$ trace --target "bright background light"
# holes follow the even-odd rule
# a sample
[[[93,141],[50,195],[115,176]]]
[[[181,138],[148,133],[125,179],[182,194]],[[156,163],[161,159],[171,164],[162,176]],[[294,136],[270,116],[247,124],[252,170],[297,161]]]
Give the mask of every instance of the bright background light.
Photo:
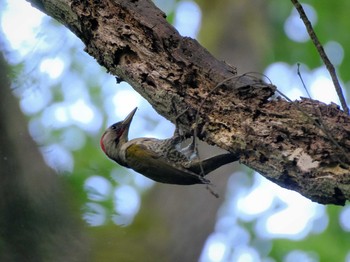
[[[140,107],[133,122],[138,128],[131,129],[130,138],[151,135],[162,138],[171,136],[174,130],[173,125],[156,114],[149,104],[142,99],[129,85],[124,82],[115,87],[115,79],[103,73],[101,79],[93,79],[88,72],[101,70],[95,61],[80,51],[80,64],[72,67],[82,74],[73,74],[68,70],[74,62],[63,50],[54,57],[42,57],[40,61],[34,61],[29,67],[37,69],[56,85],[57,89],[53,90],[43,82],[28,86],[14,93],[19,96],[21,107],[24,113],[32,117],[29,126],[30,133],[38,144],[44,145],[41,150],[48,165],[60,172],[71,172],[74,168],[74,160],[72,152],[81,149],[88,138],[87,134],[98,135],[101,129],[123,118],[135,107]],[[294,192],[283,189],[268,181],[258,174],[253,174],[253,186],[248,189],[235,187],[235,178],[247,176],[237,172],[231,177],[227,187],[227,195],[219,212],[215,228],[205,244],[200,260],[216,262],[223,261],[261,261],[259,254],[251,245],[251,235],[241,224],[247,222],[252,223],[260,238],[265,239],[283,238],[301,240],[311,232],[321,233],[328,226],[328,218],[325,207],[312,202]],[[110,171],[109,176],[118,186],[114,185],[104,177],[94,174],[86,179],[84,185],[89,201],[84,208],[84,219],[90,226],[101,226],[108,220],[106,208],[101,203],[112,194],[114,203],[113,221],[119,225],[130,225],[141,206],[141,193],[154,185],[152,181],[132,171],[122,171],[116,168]],[[20,0],[7,1],[7,6],[0,23],[10,45],[15,51],[9,60],[14,62],[22,58],[35,56],[36,51],[49,48],[51,40],[43,36],[40,30],[45,19],[42,13],[32,8],[26,1]],[[266,68],[265,73],[280,90],[293,100],[307,95],[296,75],[297,66],[280,62],[275,62]],[[195,38],[200,28],[202,16],[200,8],[194,1],[169,1],[169,5],[163,4],[164,9],[175,7],[176,12],[174,24],[181,34]],[[328,103],[333,102],[339,104],[338,98],[324,66],[310,70],[306,65],[302,65],[302,75],[312,97]],[[297,12],[292,11],[286,21],[284,27],[286,36],[297,42],[304,42],[309,39]],[[325,44],[325,48],[336,65],[340,64],[344,58],[344,50],[339,43],[332,41]],[[319,261],[315,254],[296,250],[288,254],[283,261]],[[101,90],[102,109],[95,105],[96,98],[91,96],[86,87],[87,81]],[[350,210],[348,206],[341,212],[340,223],[344,230],[350,231]],[[52,133],[63,128],[67,128],[58,141],[47,145]],[[311,5],[304,5],[313,24],[317,23],[317,14]],[[78,41],[74,36],[68,34],[64,41]],[[61,95],[60,99],[54,100],[58,89]],[[79,43],[76,49],[82,50],[83,46]],[[130,172],[125,177],[122,172]],[[267,243],[266,250],[271,248]],[[21,26],[16,22],[21,20]],[[318,221],[316,230],[314,225]],[[107,115],[104,120],[104,111]]]

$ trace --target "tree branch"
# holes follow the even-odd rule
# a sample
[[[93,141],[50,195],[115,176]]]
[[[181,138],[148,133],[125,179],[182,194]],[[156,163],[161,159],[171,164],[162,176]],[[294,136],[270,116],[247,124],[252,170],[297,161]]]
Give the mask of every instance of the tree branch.
[[[350,177],[348,156],[350,147],[348,139],[350,132],[350,118],[334,104],[328,105],[309,99],[291,102],[278,98],[272,98],[276,88],[257,79],[246,75],[235,77],[236,69],[216,59],[195,40],[181,36],[165,19],[165,14],[158,10],[151,1],[108,0],[104,1],[49,0],[31,1],[31,3],[69,28],[85,43],[87,52],[93,57],[120,81],[124,80],[131,84],[135,90],[148,100],[159,113],[175,123],[176,113],[188,109],[178,120],[180,127],[189,132],[194,123],[197,111],[201,107],[197,124],[199,137],[204,141],[240,155],[240,162],[252,168],[270,180],[286,188],[294,190],[314,201],[326,204],[332,203],[342,205],[350,198]],[[315,124],[319,119],[319,113],[314,111],[316,107],[321,113],[323,123],[343,150],[339,150],[323,131]],[[233,78],[213,90],[216,85],[228,78]],[[200,105],[205,98],[205,104]]]
[[[308,18],[301,4],[296,0],[291,0],[291,1],[300,15],[300,17],[304,23],[308,33],[321,58],[323,61],[332,79],[335,89],[337,93],[343,109],[345,113],[349,115],[349,110],[338,79],[335,68],[329,59],[313,28],[311,23]]]

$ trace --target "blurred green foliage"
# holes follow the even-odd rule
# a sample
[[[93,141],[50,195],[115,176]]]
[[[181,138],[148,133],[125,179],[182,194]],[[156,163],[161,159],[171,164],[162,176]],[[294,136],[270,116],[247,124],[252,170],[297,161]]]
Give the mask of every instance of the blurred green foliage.
[[[129,261],[136,257],[132,255],[138,254],[139,259],[145,261],[152,258],[148,249],[153,248],[160,252],[166,232],[162,224],[157,223],[156,213],[151,210],[142,209],[132,226],[126,227],[115,226],[110,219],[115,213],[112,193],[107,200],[97,202],[107,211],[107,220],[104,226],[98,227],[86,227],[92,239],[94,261],[112,261],[116,256],[115,252],[125,251],[117,257],[122,261]],[[267,11],[264,16],[268,29],[268,41],[263,44],[269,48],[261,59],[266,67],[270,62],[283,61],[291,64],[304,63],[311,68],[321,66],[321,60],[310,40],[304,43],[295,43],[284,34],[284,22],[292,10],[292,5],[290,1],[270,0],[264,3]],[[283,261],[286,254],[292,250],[303,250],[307,252],[316,252],[321,261],[344,261],[345,257],[350,250],[350,240],[349,233],[343,231],[339,225],[339,214],[343,208],[331,206],[327,208],[330,222],[326,230],[320,234],[313,234],[300,241],[296,241],[284,239],[273,240],[273,247],[268,256],[276,261]],[[74,159],[74,168],[70,174],[63,174],[62,178],[67,181],[74,196],[73,202],[77,202],[83,208],[88,199],[84,184],[87,178],[93,175],[101,176],[109,180],[113,187],[117,187],[119,183],[111,178],[111,170],[116,169],[124,170],[105,158],[99,147],[99,134],[86,134],[86,142],[81,149],[71,152]],[[342,45],[346,56],[339,68],[341,78],[345,81],[349,81],[350,76],[346,73],[350,62],[347,58],[350,51],[348,47],[350,22],[347,15],[350,8],[350,1],[346,0],[328,1],[310,0],[305,2],[313,6],[317,13],[317,22],[315,29],[322,43],[335,41]],[[93,104],[98,108],[103,108],[104,99],[100,84],[111,80],[105,79],[105,71],[99,67],[95,61],[82,52],[82,45],[78,47],[68,41],[61,47],[55,47],[53,51],[55,55],[63,55],[69,57],[67,74],[74,74],[84,80]],[[216,39],[223,27],[219,25],[225,20],[218,17],[233,0],[217,1],[209,1],[197,0],[198,4],[203,8],[203,26],[200,39],[210,50],[214,50],[217,45]],[[62,101],[64,97],[60,84],[56,83],[51,87],[53,95],[53,102]],[[55,130],[48,130],[50,139],[44,142],[47,144],[58,141],[65,128]],[[66,29],[52,21],[45,25],[45,31],[53,31],[57,34]],[[25,70],[24,61],[13,66],[13,77],[17,76],[20,71]],[[253,238],[257,238],[254,228],[254,222],[249,223],[243,223]],[[157,247],[145,244],[150,238],[157,238],[155,242],[160,243]],[[173,21],[175,13],[171,12],[167,16],[168,21]],[[29,118],[41,117],[41,112]],[[106,113],[102,110],[104,121],[107,117]],[[18,82],[29,81],[19,78]],[[259,34],[255,40],[259,44]],[[149,227],[152,231],[152,237],[148,231]],[[103,133],[103,124],[99,133]],[[209,13],[205,10],[217,11]],[[147,193],[142,195],[147,199]],[[247,17],[248,20],[255,17]],[[90,65],[96,63],[95,67]]]
[[[293,7],[291,1],[270,0],[268,6],[268,17],[271,28],[269,31],[271,36],[270,47],[273,50],[265,60],[267,64],[278,61],[283,61],[292,64],[303,63],[312,68],[321,66],[322,62],[314,46],[310,40],[304,43],[297,43],[288,38],[284,32],[284,24],[285,20],[290,14]],[[345,56],[343,61],[339,68],[340,76],[342,80],[346,82],[350,80],[350,76],[347,71],[350,65],[349,52],[349,47],[347,44],[350,40],[350,35],[347,33],[350,27],[350,21],[348,18],[348,11],[350,7],[350,2],[345,0],[333,1],[334,2],[313,0],[306,0],[300,2],[311,5],[315,9],[317,16],[317,22],[314,27],[316,34],[323,45],[330,41],[336,41],[342,46],[345,52]]]

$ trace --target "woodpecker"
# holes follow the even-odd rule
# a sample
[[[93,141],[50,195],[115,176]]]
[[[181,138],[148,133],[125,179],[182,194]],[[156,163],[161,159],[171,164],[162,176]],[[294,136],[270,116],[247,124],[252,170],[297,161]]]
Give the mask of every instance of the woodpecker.
[[[134,108],[125,119],[110,126],[103,134],[100,141],[101,148],[108,157],[124,167],[130,168],[143,175],[157,182],[182,185],[203,184],[210,184],[210,181],[204,178],[205,175],[225,164],[238,160],[238,158],[230,153],[225,153],[202,160],[198,159],[192,159],[187,152],[179,147],[183,139],[178,134],[171,138],[162,140],[154,138],[138,138],[128,141],[128,134],[131,123],[137,109],[138,108]]]

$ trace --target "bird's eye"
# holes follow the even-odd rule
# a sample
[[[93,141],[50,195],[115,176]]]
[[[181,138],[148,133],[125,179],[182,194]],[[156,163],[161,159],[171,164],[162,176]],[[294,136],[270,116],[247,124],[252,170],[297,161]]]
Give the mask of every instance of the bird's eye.
[[[112,130],[115,130],[116,128],[115,124],[114,126],[113,124],[111,127]]]

